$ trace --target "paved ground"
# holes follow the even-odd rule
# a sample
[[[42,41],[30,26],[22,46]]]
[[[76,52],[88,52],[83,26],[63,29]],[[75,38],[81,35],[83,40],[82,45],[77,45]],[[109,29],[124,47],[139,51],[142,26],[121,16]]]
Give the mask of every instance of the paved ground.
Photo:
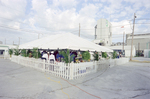
[[[133,60],[146,61],[150,61],[150,58],[138,57],[134,57],[136,58],[132,58]]]
[[[83,90],[79,89],[73,86],[72,86],[65,81],[59,78],[44,73],[31,68],[19,65],[10,61],[11,60],[6,60],[0,59],[0,99],[68,99],[66,98],[75,99],[97,99],[96,97],[92,96],[93,95],[100,97],[102,98],[100,99],[149,99],[150,95],[150,63],[142,63],[130,62],[123,65],[117,66],[115,66],[106,70],[101,71],[79,79],[74,81],[68,81],[73,84],[74,84]],[[139,58],[139,60],[146,60],[143,58]],[[89,94],[85,93],[88,92]]]

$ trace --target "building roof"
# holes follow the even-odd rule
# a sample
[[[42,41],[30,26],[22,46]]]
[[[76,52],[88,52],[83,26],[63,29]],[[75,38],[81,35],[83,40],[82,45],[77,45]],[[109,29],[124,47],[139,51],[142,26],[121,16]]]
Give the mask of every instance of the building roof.
[[[134,36],[133,39],[140,39],[149,38],[150,40],[150,35],[140,35],[138,36]],[[131,36],[126,39],[132,39],[132,36]]]
[[[16,48],[18,46],[16,45],[12,45],[0,44],[0,47],[6,47],[10,49],[12,48]]]
[[[123,46],[108,46],[110,47],[106,47],[111,49],[114,50],[122,50],[123,48]],[[124,50],[130,50],[131,48],[131,46],[129,44],[128,46],[124,46]],[[135,46],[133,46],[133,49],[135,49]]]

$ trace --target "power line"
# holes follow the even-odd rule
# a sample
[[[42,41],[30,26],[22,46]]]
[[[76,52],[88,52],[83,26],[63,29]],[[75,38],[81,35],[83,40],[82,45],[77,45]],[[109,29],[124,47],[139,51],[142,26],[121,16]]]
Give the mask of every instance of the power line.
[[[138,18],[140,19],[135,19],[138,20],[150,20],[150,18]],[[132,21],[134,19],[129,20]]]
[[[46,27],[45,27],[41,26],[43,27],[39,26],[37,27],[47,29],[52,29],[56,30],[57,29]],[[6,18],[0,17],[1,18],[6,20],[15,21],[17,20],[8,19]],[[30,25],[26,23],[20,22],[17,21],[18,23],[26,24],[26,25],[30,27]],[[51,31],[49,30],[44,30],[47,31]],[[35,30],[34,29],[34,31],[35,31]]]
[[[4,28],[13,29],[14,30],[27,32],[32,33],[40,33],[42,32],[29,30],[21,29],[17,29],[12,27],[8,27],[3,25],[0,25],[0,27]],[[59,32],[52,32],[55,33],[61,33]],[[137,33],[143,33],[141,32],[134,32]],[[48,33],[42,33],[44,34],[50,34]],[[118,35],[120,34],[115,34]],[[77,29],[76,31],[78,31]],[[73,32],[75,32],[74,30]],[[128,34],[127,32],[126,34]],[[114,33],[113,35],[115,35]],[[82,29],[81,28],[81,30],[82,30]],[[72,32],[71,31],[71,33],[72,33]]]
[[[39,34],[38,33],[44,32],[42,31],[37,31],[24,29],[19,28],[21,29],[17,29],[13,27],[10,27],[9,25],[9,27],[2,24],[0,24],[0,27],[4,28],[13,29],[14,30],[27,32]],[[61,32],[50,32],[53,33],[63,33]],[[44,34],[51,34],[49,33],[41,33]]]
[[[32,33],[39,33],[39,32],[27,30],[18,29],[10,27],[0,25],[0,27],[4,28],[13,29],[14,30],[27,32]]]

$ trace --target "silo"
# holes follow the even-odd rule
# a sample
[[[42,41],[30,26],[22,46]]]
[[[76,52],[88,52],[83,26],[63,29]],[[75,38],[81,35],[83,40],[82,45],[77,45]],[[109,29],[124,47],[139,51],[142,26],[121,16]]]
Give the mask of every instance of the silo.
[[[96,40],[100,40],[101,42],[99,43],[103,43],[107,46],[110,46],[112,43],[112,28],[111,30],[112,26],[111,24],[108,20],[104,19],[99,19],[97,22],[96,36]]]

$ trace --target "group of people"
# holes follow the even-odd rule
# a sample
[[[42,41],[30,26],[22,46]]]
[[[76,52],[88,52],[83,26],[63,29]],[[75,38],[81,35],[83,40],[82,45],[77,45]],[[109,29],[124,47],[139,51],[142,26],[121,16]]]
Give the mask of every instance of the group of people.
[[[52,50],[49,54],[49,52],[42,52],[42,59],[44,59],[48,61],[54,61],[55,63],[55,56],[53,55],[54,53]]]
[[[55,63],[55,56],[53,55],[54,53],[52,50],[51,53],[47,52],[42,52],[42,59],[45,59],[48,63],[48,61],[53,64]],[[48,68],[49,66],[49,70],[54,71],[54,65],[49,65]]]
[[[116,58],[121,58],[122,56],[121,52],[119,53],[118,53]]]

